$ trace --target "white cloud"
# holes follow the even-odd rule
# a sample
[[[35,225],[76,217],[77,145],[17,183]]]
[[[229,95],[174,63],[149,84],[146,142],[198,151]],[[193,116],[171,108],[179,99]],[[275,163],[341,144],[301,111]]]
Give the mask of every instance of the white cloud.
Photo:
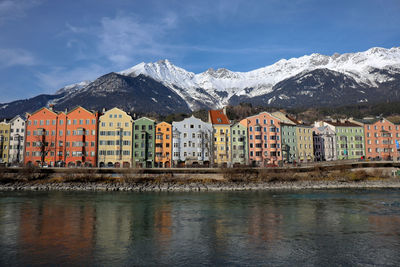
[[[21,49],[6,49],[0,48],[0,67],[24,66],[31,66],[36,64],[36,61],[33,55],[29,52],[25,50]]]
[[[86,33],[88,32],[88,28],[74,26],[67,22],[66,25],[67,28],[70,32],[75,33]]]
[[[50,71],[46,72],[40,72],[35,75],[39,81],[39,86],[44,89],[48,93],[53,93],[57,90],[68,85],[85,81],[92,81],[102,75],[103,75],[109,71],[102,66],[93,64],[89,66],[83,66],[71,69],[68,69],[64,67],[53,67]]]
[[[163,42],[162,39],[170,30],[174,28],[177,22],[176,16],[174,14],[170,14],[154,23],[148,23],[142,22],[133,17],[125,16],[118,16],[114,18],[104,17],[101,22],[99,50],[101,54],[105,56],[118,67],[126,66],[136,60],[138,56],[146,55],[147,56],[152,55],[161,56],[166,54],[166,47]]]
[[[5,1],[0,1],[0,23],[5,22],[3,21],[11,20],[23,17],[26,15],[27,10],[28,10],[40,4],[41,4],[42,0],[3,0]]]

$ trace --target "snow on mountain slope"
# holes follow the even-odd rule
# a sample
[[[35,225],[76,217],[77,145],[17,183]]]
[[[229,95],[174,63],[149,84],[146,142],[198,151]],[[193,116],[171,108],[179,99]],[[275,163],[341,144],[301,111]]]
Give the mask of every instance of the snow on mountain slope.
[[[83,81],[78,83],[77,83],[66,86],[58,90],[57,90],[55,94],[70,93],[74,92],[81,89],[91,83],[91,81]]]
[[[62,95],[61,97],[50,100],[47,102],[46,106],[58,104],[57,103],[62,100],[68,98],[75,93],[78,92],[85,87],[91,83],[91,81],[83,81],[81,82],[69,85],[66,86],[56,91],[55,95]]]
[[[340,54],[335,53],[334,55],[328,56],[315,53],[297,58],[283,59],[269,66],[247,72],[235,72],[225,69],[209,69],[203,73],[195,74],[173,65],[168,60],[164,60],[153,63],[142,63],[119,73],[123,75],[135,76],[142,74],[161,82],[172,89],[188,102],[192,109],[195,107],[194,102],[214,103],[214,107],[220,107],[227,104],[230,98],[235,95],[253,97],[270,93],[274,85],[283,80],[303,72],[317,69],[324,68],[343,73],[350,76],[360,83],[375,87],[379,83],[387,81],[388,77],[384,73],[378,72],[373,72],[373,69],[383,69],[400,68],[400,47],[396,47],[389,49],[375,47],[363,52]]]

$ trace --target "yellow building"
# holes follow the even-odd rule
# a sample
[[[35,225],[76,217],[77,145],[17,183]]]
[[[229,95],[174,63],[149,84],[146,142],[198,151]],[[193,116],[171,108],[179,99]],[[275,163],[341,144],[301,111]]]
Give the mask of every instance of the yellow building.
[[[114,108],[102,113],[104,114],[99,118],[98,143],[98,167],[132,167],[132,157],[133,153],[132,148],[132,143],[133,121],[132,117],[122,110],[118,108]]]
[[[230,151],[231,143],[231,129],[229,119],[227,118],[225,110],[209,110],[209,121],[212,125],[214,130],[214,156],[213,158],[214,164],[221,165],[230,165],[231,163]]]
[[[300,162],[310,162],[314,161],[313,140],[313,131],[312,126],[302,125],[300,124],[296,126],[297,149],[297,160]]]
[[[9,163],[9,153],[10,133],[10,124],[8,123],[4,120],[3,122],[0,122],[0,163]]]

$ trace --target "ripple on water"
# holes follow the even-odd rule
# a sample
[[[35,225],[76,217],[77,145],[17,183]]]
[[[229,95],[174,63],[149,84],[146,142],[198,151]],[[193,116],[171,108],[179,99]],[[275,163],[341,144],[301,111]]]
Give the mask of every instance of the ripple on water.
[[[104,265],[108,266],[145,265],[299,265],[396,265],[400,260],[400,190],[300,190],[298,191],[255,192],[165,193],[101,192],[1,192],[0,205],[0,266],[51,265]]]

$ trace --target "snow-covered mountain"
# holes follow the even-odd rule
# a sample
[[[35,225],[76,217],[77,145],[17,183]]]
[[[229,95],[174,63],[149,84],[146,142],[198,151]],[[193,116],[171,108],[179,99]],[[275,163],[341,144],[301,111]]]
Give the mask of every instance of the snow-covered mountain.
[[[174,65],[167,60],[163,60],[153,63],[141,63],[129,69],[120,72],[120,74],[134,76],[141,74],[148,76],[164,84],[177,92],[181,97],[187,101],[192,108],[196,108],[196,101],[204,102],[208,103],[213,102],[217,108],[226,105],[233,96],[245,96],[249,98],[255,97],[271,93],[274,87],[277,83],[301,73],[312,71],[316,69],[326,69],[342,73],[355,79],[359,83],[371,87],[378,87],[380,83],[388,81],[391,77],[384,73],[373,71],[376,69],[384,69],[396,74],[400,68],[400,47],[396,47],[389,49],[375,47],[364,52],[340,54],[335,53],[333,56],[322,55],[317,53],[287,60],[283,59],[272,65],[251,71],[247,72],[235,72],[225,69],[209,69],[202,73],[196,74],[187,71]],[[205,90],[208,95],[204,95]]]
[[[60,108],[67,108],[79,104],[91,109],[98,109],[101,105],[110,106],[117,106],[136,112],[148,112],[152,110],[162,113],[168,113],[206,108],[219,108],[225,105],[246,102],[263,105],[286,107],[355,104],[365,102],[400,101],[400,46],[389,49],[375,47],[363,52],[340,54],[335,53],[331,56],[316,54],[306,55],[298,58],[284,59],[265,67],[247,72],[235,72],[223,68],[215,70],[211,68],[202,73],[196,74],[174,65],[169,60],[162,60],[152,63],[141,63],[123,71],[107,74],[91,82],[87,81],[67,86],[59,90],[53,95],[42,95],[29,99],[0,104],[0,117],[10,117],[27,111],[31,112],[40,105],[52,104]]]

